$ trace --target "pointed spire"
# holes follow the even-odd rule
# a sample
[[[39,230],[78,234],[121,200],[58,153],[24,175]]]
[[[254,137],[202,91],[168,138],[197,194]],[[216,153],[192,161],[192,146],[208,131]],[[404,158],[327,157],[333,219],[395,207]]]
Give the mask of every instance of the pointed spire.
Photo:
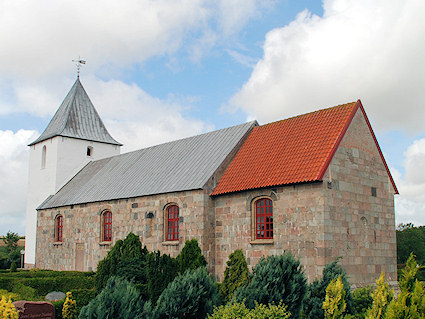
[[[78,76],[73,86],[41,136],[29,145],[33,145],[50,138],[57,136],[62,136],[98,142],[122,146],[110,135],[83,87]]]

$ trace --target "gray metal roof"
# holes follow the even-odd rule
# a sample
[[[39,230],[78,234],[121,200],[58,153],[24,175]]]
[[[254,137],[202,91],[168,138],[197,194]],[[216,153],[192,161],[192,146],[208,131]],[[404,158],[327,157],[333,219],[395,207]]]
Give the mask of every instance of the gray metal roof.
[[[106,128],[78,78],[50,122],[41,136],[29,145],[32,145],[50,138],[57,136],[63,136],[110,144],[117,145],[123,145],[113,139]]]
[[[40,205],[38,209],[43,209],[77,204],[143,196],[148,195],[196,189],[202,189],[220,166],[233,150],[241,146],[241,142],[245,139],[257,122],[253,121],[247,123],[155,146],[89,163],[61,189],[53,196]]]

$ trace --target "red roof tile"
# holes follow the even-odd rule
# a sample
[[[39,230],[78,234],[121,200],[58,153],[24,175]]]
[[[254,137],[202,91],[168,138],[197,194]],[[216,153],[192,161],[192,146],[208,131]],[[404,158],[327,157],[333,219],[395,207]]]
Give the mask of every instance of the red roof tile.
[[[360,101],[345,104],[260,126],[254,128],[222,177],[218,185],[211,195],[215,195],[265,187],[306,182],[321,181],[330,162],[356,111],[361,107],[378,149],[386,166],[383,156],[367,118]],[[396,192],[397,190],[387,167],[386,167]]]

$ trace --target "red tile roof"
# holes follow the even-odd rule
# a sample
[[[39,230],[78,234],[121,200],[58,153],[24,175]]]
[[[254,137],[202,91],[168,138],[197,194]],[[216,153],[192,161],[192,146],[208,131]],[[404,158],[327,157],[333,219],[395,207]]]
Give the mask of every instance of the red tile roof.
[[[222,177],[219,183],[211,195],[216,195],[252,189],[306,182],[321,181],[325,172],[349,125],[357,110],[361,108],[395,189],[397,191],[374,134],[363,108],[359,99],[359,101],[333,107],[260,126],[254,128]]]

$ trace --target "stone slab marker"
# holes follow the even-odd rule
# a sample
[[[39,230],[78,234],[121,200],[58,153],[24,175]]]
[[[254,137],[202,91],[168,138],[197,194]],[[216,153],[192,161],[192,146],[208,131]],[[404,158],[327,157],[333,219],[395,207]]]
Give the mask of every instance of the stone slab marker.
[[[19,312],[19,319],[55,319],[55,311],[54,307],[51,303],[47,302],[39,302],[21,301],[17,301],[12,303]]]

